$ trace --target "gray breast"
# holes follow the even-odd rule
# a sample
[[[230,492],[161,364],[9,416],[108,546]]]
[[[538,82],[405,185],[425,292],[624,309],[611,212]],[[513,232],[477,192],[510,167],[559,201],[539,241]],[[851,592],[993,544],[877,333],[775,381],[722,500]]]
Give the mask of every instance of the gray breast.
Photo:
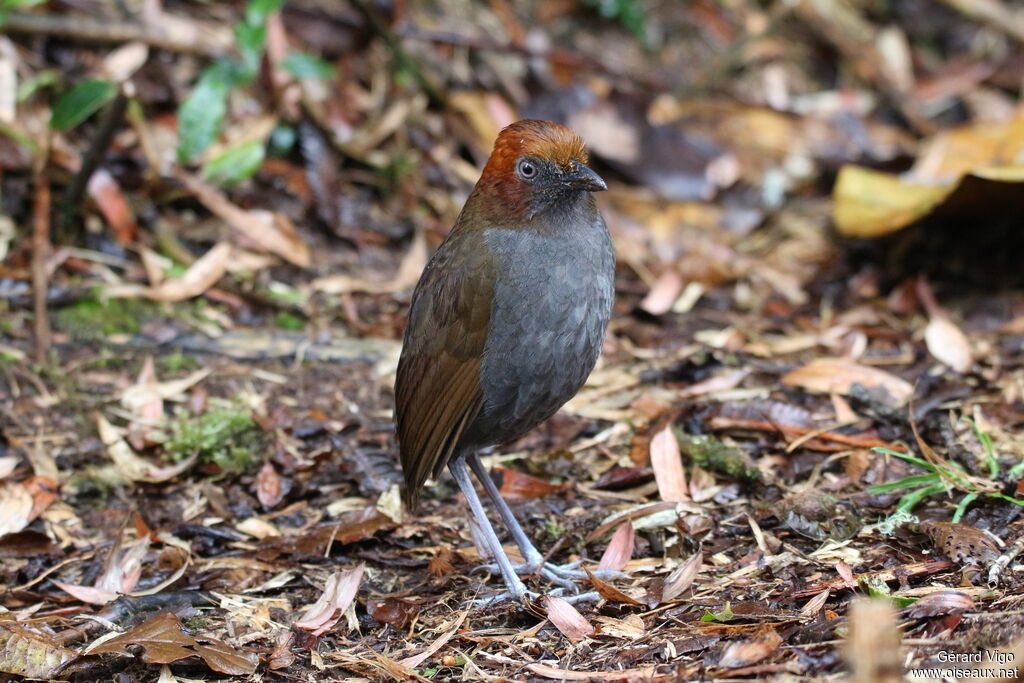
[[[495,289],[490,324],[481,373],[483,408],[463,439],[464,448],[476,448],[515,440],[552,415],[583,386],[600,353],[612,309],[613,295],[614,257],[608,232],[600,217],[597,225],[571,234],[540,234],[515,230],[495,230],[487,235],[487,243],[502,265]]]

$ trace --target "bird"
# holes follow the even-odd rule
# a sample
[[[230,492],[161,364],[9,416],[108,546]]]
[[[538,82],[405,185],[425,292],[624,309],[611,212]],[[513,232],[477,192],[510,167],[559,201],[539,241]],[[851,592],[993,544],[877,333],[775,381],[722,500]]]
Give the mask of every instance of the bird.
[[[549,418],[581,389],[600,356],[613,307],[615,256],[609,230],[592,194],[608,189],[604,180],[588,166],[588,153],[582,138],[569,128],[550,121],[523,119],[502,128],[479,178],[450,231],[429,260],[413,292],[395,383],[395,419],[406,506],[414,512],[426,480],[438,478],[446,466],[469,505],[469,521],[508,589],[502,595],[519,601],[532,596],[519,575],[538,574],[558,585],[557,592],[576,589],[573,579],[584,578],[575,566],[547,564],[505,502],[480,457],[480,451],[516,440]],[[513,566],[496,535],[469,475],[471,469],[525,558],[524,565]]]

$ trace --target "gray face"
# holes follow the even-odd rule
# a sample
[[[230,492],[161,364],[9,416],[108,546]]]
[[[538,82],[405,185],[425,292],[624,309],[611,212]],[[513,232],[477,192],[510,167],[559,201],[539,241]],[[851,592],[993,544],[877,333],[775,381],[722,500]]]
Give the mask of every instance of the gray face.
[[[586,165],[578,161],[572,160],[564,167],[549,160],[531,156],[524,156],[517,160],[515,168],[516,177],[530,186],[531,192],[529,204],[531,217],[535,217],[557,207],[576,204],[591,192],[604,190],[608,188],[601,178]]]

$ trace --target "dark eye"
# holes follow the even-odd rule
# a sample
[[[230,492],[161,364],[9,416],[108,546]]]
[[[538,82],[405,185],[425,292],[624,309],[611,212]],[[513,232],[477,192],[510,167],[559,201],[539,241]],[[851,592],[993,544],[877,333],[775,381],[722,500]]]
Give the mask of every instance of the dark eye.
[[[530,180],[535,178],[538,172],[536,165],[529,160],[521,159],[517,165],[517,172],[520,177],[525,180]]]

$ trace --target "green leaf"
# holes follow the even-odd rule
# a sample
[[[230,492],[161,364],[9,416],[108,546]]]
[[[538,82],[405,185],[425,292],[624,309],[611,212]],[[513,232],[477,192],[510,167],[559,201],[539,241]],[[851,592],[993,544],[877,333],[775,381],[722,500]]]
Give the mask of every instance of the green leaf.
[[[335,69],[325,61],[315,56],[299,52],[293,52],[282,60],[281,67],[294,77],[300,80],[326,80],[332,77]]]
[[[909,606],[919,601],[919,598],[910,597],[902,596],[893,596],[891,599],[893,604],[896,608],[901,609]]]
[[[971,493],[966,495],[965,495],[958,505],[953,516],[952,521],[954,523],[959,523],[969,504],[979,497],[979,493]]]
[[[207,149],[219,133],[226,111],[228,94],[231,87],[244,80],[239,64],[228,61],[220,61],[210,66],[204,71],[192,92],[181,105],[178,112],[179,136],[178,158],[184,163],[192,162]]]
[[[48,0],[3,0],[0,3],[0,10],[7,10],[31,7],[42,4]]]
[[[39,72],[18,85],[16,96],[17,102],[24,102],[36,92],[41,89],[50,87],[56,85],[59,81],[59,71],[47,69]]]
[[[918,489],[902,496],[897,508],[897,512],[904,512],[908,513],[923,499],[931,495],[944,492],[946,489],[945,484],[940,483]]]
[[[267,19],[270,14],[280,9],[283,4],[283,0],[250,0],[246,8],[245,17],[245,23],[252,25],[265,25]]]
[[[910,476],[897,481],[871,486],[868,491],[870,495],[878,495],[892,491],[906,488],[910,488],[925,485],[932,485],[942,482],[938,474],[928,474]]]
[[[87,80],[76,85],[59,98],[53,108],[50,123],[52,128],[61,131],[70,130],[87,119],[105,104],[115,97],[117,90],[116,85],[109,81],[103,80]]]
[[[731,609],[731,605],[728,601],[724,608],[718,613],[713,613],[709,610],[706,610],[704,615],[700,618],[702,622],[727,622],[733,619],[735,615]]]
[[[935,472],[937,471],[937,467],[931,463],[918,457],[907,454],[894,451],[890,449],[879,447],[873,447],[873,451],[894,456],[915,464],[929,471]]]
[[[990,478],[995,479],[999,473],[999,465],[998,458],[995,452],[993,442],[990,435],[983,431],[974,420],[968,417],[962,417],[961,419],[969,423],[972,427],[976,436],[983,447],[988,465]]]
[[[889,597],[891,593],[888,585],[885,580],[876,575],[863,575],[859,577],[858,582],[865,590],[869,596],[876,597]]]
[[[235,27],[235,39],[242,56],[244,67],[247,73],[255,77],[264,51],[266,35],[266,28],[262,25],[256,25],[240,22]]]
[[[204,167],[203,172],[206,179],[215,184],[224,186],[236,184],[251,177],[260,168],[265,156],[265,146],[263,140],[252,140],[227,149],[216,157],[208,160]]]

